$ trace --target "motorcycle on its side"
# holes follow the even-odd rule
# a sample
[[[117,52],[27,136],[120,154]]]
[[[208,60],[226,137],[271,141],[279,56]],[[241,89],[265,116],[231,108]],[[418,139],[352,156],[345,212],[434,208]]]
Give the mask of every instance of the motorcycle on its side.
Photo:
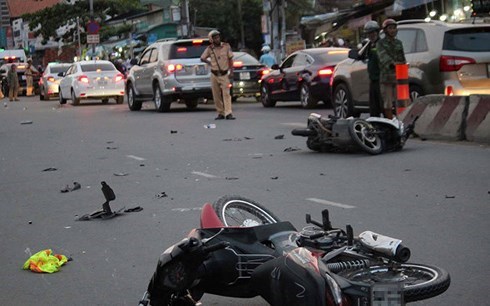
[[[401,240],[368,231],[355,236],[351,225],[347,225],[345,229],[332,227],[328,210],[322,210],[322,221],[318,222],[306,215],[307,226],[299,231],[288,221],[281,221],[261,204],[240,196],[223,196],[212,205],[208,203],[202,207],[200,227],[192,230],[186,238],[170,247],[161,254],[155,272],[139,305],[151,306],[170,305],[196,305],[205,293],[230,297],[249,298],[260,296],[271,305],[284,306],[354,306],[385,305],[404,305],[409,302],[427,299],[441,294],[447,290],[450,284],[450,275],[439,267],[424,264],[408,263],[411,251],[402,244]]]
[[[316,113],[311,113],[308,118],[306,129],[294,129],[291,135],[307,137],[307,147],[312,150],[319,152],[342,151],[357,151],[361,150],[373,155],[379,154],[384,152],[401,150],[412,133],[414,129],[417,116],[409,125],[405,127],[404,123],[396,118],[390,119],[378,117],[370,117],[363,119],[351,117],[344,119],[333,116],[326,118]]]

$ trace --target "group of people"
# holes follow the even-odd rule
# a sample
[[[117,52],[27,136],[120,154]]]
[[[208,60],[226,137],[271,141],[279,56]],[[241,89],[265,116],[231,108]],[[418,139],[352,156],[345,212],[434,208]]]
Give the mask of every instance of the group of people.
[[[18,74],[17,69],[17,64],[13,63],[10,67],[9,71],[7,72],[7,76],[5,80],[3,80],[7,82],[9,90],[8,89],[9,101],[19,101],[18,94],[20,86]],[[39,74],[39,71],[33,67],[31,59],[28,59],[24,74],[26,79],[26,95],[30,96],[34,94],[34,88],[33,79],[34,75]],[[4,98],[2,90],[0,92],[0,98]]]
[[[383,116],[389,119],[393,119],[393,109],[396,102],[396,78],[395,69],[396,65],[406,63],[402,42],[396,38],[397,32],[397,22],[392,19],[386,19],[381,26],[375,21],[370,21],[365,24],[364,31],[370,41],[366,55],[368,60],[367,68],[370,81],[369,103],[371,116]],[[208,35],[211,43],[205,50],[201,56],[201,60],[211,66],[211,81],[213,98],[218,115],[215,120],[227,119],[234,120],[232,109],[231,97],[229,88],[233,78],[233,53],[229,44],[221,41],[220,32],[213,29]],[[275,57],[270,53],[271,49],[267,44],[262,47],[262,53],[259,62],[269,67],[277,63]],[[380,38],[381,28],[385,34],[384,38]]]

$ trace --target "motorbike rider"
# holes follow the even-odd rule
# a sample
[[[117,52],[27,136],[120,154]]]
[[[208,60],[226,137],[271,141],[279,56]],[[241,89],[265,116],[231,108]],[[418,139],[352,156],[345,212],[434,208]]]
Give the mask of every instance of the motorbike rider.
[[[367,36],[369,40],[366,53],[365,53],[368,60],[367,63],[367,69],[369,77],[370,82],[369,91],[369,103],[370,115],[373,117],[379,117],[382,112],[383,114],[383,101],[381,93],[380,82],[380,73],[379,60],[377,52],[377,48],[376,44],[379,39],[380,25],[375,21],[371,20],[366,23],[364,27],[364,32]]]
[[[266,45],[264,45],[261,50],[264,53],[260,56],[259,61],[260,63],[267,66],[268,67],[273,67],[271,66],[277,63],[275,58],[274,56],[270,54],[271,49],[270,46]]]

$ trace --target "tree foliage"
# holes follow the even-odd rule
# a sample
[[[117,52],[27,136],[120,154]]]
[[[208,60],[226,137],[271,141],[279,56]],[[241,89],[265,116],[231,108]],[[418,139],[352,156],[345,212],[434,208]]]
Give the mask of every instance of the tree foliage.
[[[76,20],[78,16],[81,27],[84,27],[91,19],[89,5],[87,1],[77,1],[74,5],[63,3],[63,2],[31,14],[26,14],[22,15],[23,20],[28,22],[31,31],[35,29],[35,35],[42,35],[45,41],[50,38],[58,40],[57,29],[63,26],[68,26],[71,28],[61,37],[66,41],[73,41],[76,34]],[[94,19],[98,21],[101,26],[101,40],[109,36],[122,31],[130,31],[130,28],[123,26],[115,30],[111,27],[104,27],[104,23],[108,15],[112,17],[138,9],[142,7],[139,0],[94,0],[93,5]],[[82,34],[83,40],[86,35]]]

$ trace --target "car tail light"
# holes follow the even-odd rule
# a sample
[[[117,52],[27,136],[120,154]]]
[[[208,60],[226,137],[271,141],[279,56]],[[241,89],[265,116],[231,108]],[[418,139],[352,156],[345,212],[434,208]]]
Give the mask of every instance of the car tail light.
[[[169,64],[165,67],[168,67],[166,68],[169,73],[173,73],[177,71],[179,71],[183,69],[183,66],[180,64]]]
[[[266,75],[270,73],[270,70],[268,69],[264,69],[260,71],[260,73],[262,76]]]
[[[475,64],[476,62],[474,59],[465,57],[453,56],[441,56],[440,59],[440,70],[441,72],[445,72],[458,71],[464,65],[471,64]]]
[[[445,89],[445,95],[448,96],[453,96],[454,94],[453,87],[451,86],[447,86]]]
[[[243,62],[241,61],[234,61],[233,63],[233,67],[235,68],[239,68],[243,67]]]
[[[86,83],[88,84],[89,82],[89,80],[87,76],[83,75],[81,76],[79,76],[78,79],[79,82]]]
[[[326,67],[325,67],[319,70],[318,73],[319,76],[331,76],[333,73],[335,67],[333,66],[328,66]]]
[[[120,82],[118,81],[124,80],[124,75],[120,73],[116,75],[115,78],[115,82]]]
[[[47,81],[52,82],[56,81],[55,80],[55,78],[51,76],[47,78]]]

